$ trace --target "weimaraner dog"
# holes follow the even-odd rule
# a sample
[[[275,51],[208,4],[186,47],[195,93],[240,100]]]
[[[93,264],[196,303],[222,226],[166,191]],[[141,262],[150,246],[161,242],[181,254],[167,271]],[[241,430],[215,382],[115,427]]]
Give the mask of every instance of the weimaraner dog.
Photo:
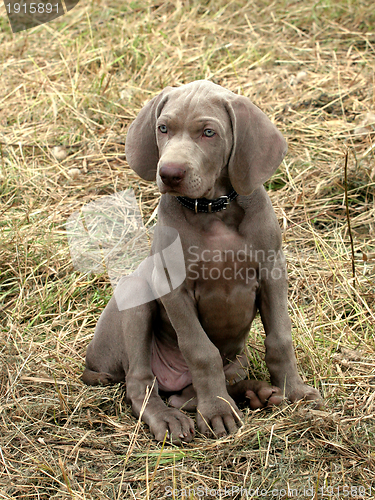
[[[281,232],[272,206],[263,184],[277,169],[287,151],[286,141],[263,112],[247,99],[208,81],[197,81],[175,88],[167,87],[142,109],[127,133],[126,154],[129,165],[145,180],[155,180],[162,195],[158,213],[158,225],[178,230],[185,259],[186,277],[182,284],[166,295],[142,305],[121,311],[113,297],[99,319],[93,339],[88,347],[83,382],[93,385],[126,381],[127,398],[136,416],[140,415],[147,390],[149,398],[141,416],[156,439],[190,442],[194,435],[194,422],[180,408],[197,411],[197,426],[201,433],[218,437],[235,432],[240,424],[242,415],[236,403],[246,400],[252,409],[281,403],[284,396],[293,402],[301,399],[314,400],[319,406],[322,398],[317,390],[304,384],[298,373],[291,335],[291,322],[288,315],[286,264],[281,248]],[[272,386],[264,381],[246,380],[248,364],[244,351],[251,324],[258,309],[265,329],[265,360],[270,373]],[[140,277],[131,281],[134,293],[150,285]],[[160,396],[159,390],[169,395],[168,406]],[[157,289],[158,273],[154,273],[153,280]]]

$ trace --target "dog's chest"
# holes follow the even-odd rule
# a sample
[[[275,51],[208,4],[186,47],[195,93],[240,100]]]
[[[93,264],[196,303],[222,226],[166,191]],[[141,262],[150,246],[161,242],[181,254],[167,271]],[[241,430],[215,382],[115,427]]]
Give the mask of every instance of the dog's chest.
[[[184,245],[185,262],[187,273],[187,279],[197,282],[204,282],[208,281],[217,282],[226,289],[230,289],[232,286],[248,284],[251,288],[256,280],[257,268],[256,253],[253,248],[251,242],[246,239],[239,231],[226,225],[220,221],[216,221],[206,231],[202,231],[199,236],[188,245]]]
[[[258,265],[252,244],[235,228],[226,226],[221,220],[211,225],[208,231],[201,233],[199,238],[193,241],[191,245],[185,246],[186,284],[196,303],[198,312],[203,326],[207,330],[219,328],[239,332],[250,324],[255,314],[255,302],[258,285]]]

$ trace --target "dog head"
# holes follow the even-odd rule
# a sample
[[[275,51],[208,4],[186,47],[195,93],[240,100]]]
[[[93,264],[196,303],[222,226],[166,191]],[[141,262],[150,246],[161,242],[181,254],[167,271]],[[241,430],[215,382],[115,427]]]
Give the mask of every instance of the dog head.
[[[229,176],[230,183],[239,194],[247,195],[260,186],[276,171],[287,151],[286,141],[281,134],[264,113],[247,98],[238,95],[211,82],[203,80],[194,82],[175,88],[168,87],[155,97],[142,109],[129,129],[126,141],[126,154],[129,165],[145,180],[156,180],[160,192],[193,198],[213,198],[216,187],[221,178]]]

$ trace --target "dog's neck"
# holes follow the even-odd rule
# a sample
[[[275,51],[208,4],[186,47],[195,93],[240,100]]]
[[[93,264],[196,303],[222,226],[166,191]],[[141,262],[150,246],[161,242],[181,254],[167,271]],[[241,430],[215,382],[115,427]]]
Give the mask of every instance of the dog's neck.
[[[177,199],[181,205],[197,213],[201,212],[206,213],[212,213],[219,212],[226,209],[229,204],[238,196],[237,192],[232,188],[231,188],[230,192],[217,198],[213,199],[199,198],[195,199],[184,197],[177,197]]]

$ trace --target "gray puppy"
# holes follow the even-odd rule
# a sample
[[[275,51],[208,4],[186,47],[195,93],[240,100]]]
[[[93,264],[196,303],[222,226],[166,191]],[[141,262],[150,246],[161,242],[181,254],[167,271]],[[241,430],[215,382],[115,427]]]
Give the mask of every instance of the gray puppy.
[[[136,416],[140,414],[147,388],[153,387],[142,417],[157,440],[163,440],[167,432],[173,441],[191,441],[194,434],[194,421],[177,408],[196,409],[198,430],[202,433],[219,437],[237,430],[242,415],[235,403],[247,399],[252,409],[280,403],[284,396],[293,402],[301,399],[321,401],[319,392],[303,383],[297,369],[287,305],[287,279],[285,261],[281,248],[281,232],[272,206],[263,184],[277,169],[287,151],[285,139],[267,117],[248,99],[207,81],[198,81],[176,88],[166,88],[142,109],[128,131],[126,149],[127,162],[144,180],[155,180],[162,195],[159,207],[158,225],[178,230],[185,258],[186,280],[168,294],[137,307],[121,310],[113,297],[98,321],[94,337],[88,347],[83,381],[89,384],[102,384],[126,381],[127,397]],[[244,351],[251,324],[258,309],[266,332],[266,362],[273,386],[264,381],[246,380],[247,358]],[[153,288],[157,292],[166,275],[155,267],[150,280],[141,275],[135,276],[117,294],[128,296]],[[156,240],[153,246],[153,254],[162,251],[164,242]],[[159,389],[170,394],[168,407],[159,396]]]

